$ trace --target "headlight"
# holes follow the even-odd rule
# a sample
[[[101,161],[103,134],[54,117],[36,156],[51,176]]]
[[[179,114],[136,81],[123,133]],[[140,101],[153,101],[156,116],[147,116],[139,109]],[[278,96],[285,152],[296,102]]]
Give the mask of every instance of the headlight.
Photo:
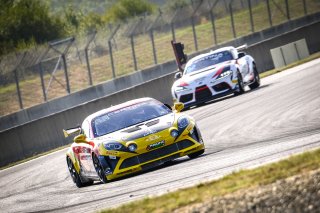
[[[178,86],[173,89],[177,92],[178,92],[190,89],[186,87],[182,87]]]
[[[189,125],[189,121],[188,118],[184,117],[180,117],[177,122],[178,123],[178,127],[181,129],[184,128]]]
[[[170,135],[174,138],[176,138],[179,134],[178,130],[174,129],[170,132]]]
[[[178,92],[179,91],[187,90],[189,85],[188,83],[184,81],[179,81],[181,82],[177,85],[175,85],[177,86],[173,89]]]
[[[104,142],[103,144],[106,149],[109,150],[119,150],[123,148],[124,146],[120,143],[109,143],[111,142],[107,143],[109,142]]]
[[[230,66],[225,66],[227,67],[224,67],[222,71],[216,79],[219,79],[224,78],[232,74],[232,70],[231,72],[230,68],[231,70]]]
[[[130,144],[128,147],[128,148],[131,152],[135,152],[137,148],[137,145],[135,144]]]

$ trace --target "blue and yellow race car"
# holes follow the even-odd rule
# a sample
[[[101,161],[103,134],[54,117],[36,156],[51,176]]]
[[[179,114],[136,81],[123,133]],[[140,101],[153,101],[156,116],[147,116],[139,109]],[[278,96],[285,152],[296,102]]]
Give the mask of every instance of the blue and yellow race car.
[[[205,147],[199,130],[194,119],[188,115],[180,113],[183,108],[183,103],[175,103],[173,109],[169,106],[151,98],[142,98],[123,103],[97,112],[88,116],[83,122],[81,126],[64,130],[65,137],[77,133],[71,146],[67,152],[66,157],[68,168],[72,178],[77,187],[93,184],[94,181],[100,181],[105,184],[110,180],[158,166],[166,162],[186,155],[191,158],[195,158],[204,153]]]

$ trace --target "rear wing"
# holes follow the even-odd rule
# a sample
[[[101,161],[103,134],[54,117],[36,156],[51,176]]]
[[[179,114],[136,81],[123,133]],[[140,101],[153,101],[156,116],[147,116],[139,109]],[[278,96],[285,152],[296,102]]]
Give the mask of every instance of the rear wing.
[[[64,136],[67,138],[69,136],[73,134],[78,134],[82,132],[82,130],[80,126],[76,126],[78,127],[75,127],[67,129],[63,129]]]
[[[247,49],[248,48],[247,44],[243,44],[245,45],[242,45],[238,47],[236,47],[237,51],[241,51]]]

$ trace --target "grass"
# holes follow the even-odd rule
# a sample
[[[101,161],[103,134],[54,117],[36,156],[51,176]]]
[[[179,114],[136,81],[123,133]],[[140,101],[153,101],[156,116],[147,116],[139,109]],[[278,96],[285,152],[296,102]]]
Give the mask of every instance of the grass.
[[[134,213],[155,212],[159,213],[162,212],[171,212],[174,210],[191,204],[203,202],[210,200],[213,196],[220,196],[234,192],[240,189],[255,187],[272,183],[280,179],[283,179],[295,175],[318,169],[320,164],[320,149],[317,150],[297,155],[281,161],[250,170],[244,170],[230,174],[218,180],[200,184],[194,187],[183,189],[156,197],[148,198],[123,205],[117,208],[102,210],[101,213],[115,213],[130,212]]]
[[[41,86],[41,82],[39,76],[35,74],[31,76],[20,76],[20,87],[24,109],[40,103],[44,102]],[[134,67],[131,50],[130,41],[128,38],[118,35],[117,40],[118,49],[113,51],[116,73],[117,76],[122,76],[134,71]],[[149,35],[145,34],[134,38],[135,44],[135,52],[137,60],[138,70],[154,65],[151,42]],[[19,107],[17,94],[15,84],[0,85],[0,116],[18,111]],[[105,55],[90,58],[91,69],[94,85],[112,78],[112,73],[109,55]],[[88,77],[86,64],[84,63],[73,63],[68,66],[70,84],[72,93],[88,87]],[[158,63],[162,63],[166,61],[174,59],[172,48],[170,42],[172,38],[171,31],[163,33],[155,32],[154,36]],[[200,21],[196,28],[198,45],[198,49],[202,49],[214,45],[213,35],[211,21],[206,15],[200,16]],[[233,39],[230,17],[228,14],[227,16],[215,20],[218,44]],[[249,14],[248,10],[241,10],[234,13],[234,18],[237,37],[246,35],[251,33]],[[261,3],[252,8],[255,30],[258,31],[270,27],[265,3]],[[190,53],[196,51],[194,43],[191,25],[189,27],[179,28],[175,29],[176,40],[185,44],[185,52]],[[53,81],[48,94],[48,100],[67,95],[65,84],[65,78],[62,70],[58,70],[56,78],[65,85],[62,86],[55,81]],[[289,0],[291,19],[304,16],[302,1],[293,0]],[[271,5],[273,26],[281,23],[287,21],[286,17],[279,11],[273,3]],[[320,2],[317,0],[306,0],[308,12],[308,14],[320,11]],[[274,0],[281,6],[284,11],[284,0]],[[47,87],[50,77],[49,73],[45,77],[45,83]]]

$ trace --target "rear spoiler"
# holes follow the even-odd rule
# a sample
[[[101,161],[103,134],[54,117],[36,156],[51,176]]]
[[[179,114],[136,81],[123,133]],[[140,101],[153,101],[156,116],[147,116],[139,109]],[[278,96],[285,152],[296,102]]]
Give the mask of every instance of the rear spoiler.
[[[247,47],[247,44],[243,44],[245,45],[242,45],[238,47],[235,48],[239,51],[243,51],[241,50],[247,49],[248,45]]]
[[[80,126],[76,126],[78,127],[75,127],[67,129],[63,129],[64,136],[67,138],[69,136],[73,134],[77,134],[81,132],[82,130]]]

